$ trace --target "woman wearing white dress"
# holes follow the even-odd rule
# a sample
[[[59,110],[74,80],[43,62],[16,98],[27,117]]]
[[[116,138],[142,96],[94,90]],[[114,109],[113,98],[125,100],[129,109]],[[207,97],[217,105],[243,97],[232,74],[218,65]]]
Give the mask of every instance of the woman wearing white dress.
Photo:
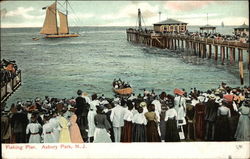
[[[89,142],[93,142],[94,138],[95,126],[94,118],[96,114],[96,106],[91,104],[90,106],[90,110],[89,110],[87,118],[88,118],[88,122],[89,128],[88,134]]]
[[[31,119],[31,123],[28,124],[26,130],[26,134],[30,134],[29,141],[29,143],[41,143],[41,138],[40,134],[41,134],[42,127],[37,121],[36,117],[34,116],[32,116]]]
[[[237,141],[250,141],[250,105],[249,101],[245,102],[239,109],[240,115],[241,113],[237,127],[236,134],[235,132],[235,137]]]
[[[57,143],[59,142],[60,129],[59,122],[59,115],[58,117],[56,112],[53,112],[52,115],[52,117],[49,121],[49,122],[51,125],[51,126],[53,129],[54,142]]]
[[[53,129],[52,125],[49,121],[49,115],[45,114],[47,115],[44,115],[45,124],[43,126],[43,134],[42,132],[43,142],[46,143],[55,143],[55,138],[53,134]]]

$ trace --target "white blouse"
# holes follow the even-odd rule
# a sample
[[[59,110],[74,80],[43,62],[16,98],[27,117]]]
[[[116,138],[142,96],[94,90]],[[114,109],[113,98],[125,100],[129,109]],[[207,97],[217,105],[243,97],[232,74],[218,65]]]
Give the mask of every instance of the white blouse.
[[[135,114],[132,119],[132,122],[136,124],[142,124],[146,125],[147,123],[147,121],[145,117],[144,113],[137,113],[139,114]]]
[[[167,119],[170,118],[177,117],[177,113],[175,109],[173,108],[169,109],[165,112],[165,121],[169,120]]]
[[[131,111],[127,109],[126,109],[124,117],[124,120],[128,121],[132,121],[133,115],[132,111]]]

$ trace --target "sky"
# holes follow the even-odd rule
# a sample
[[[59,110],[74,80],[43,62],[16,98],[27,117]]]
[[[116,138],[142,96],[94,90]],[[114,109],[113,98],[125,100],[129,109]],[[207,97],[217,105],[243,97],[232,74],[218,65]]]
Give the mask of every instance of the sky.
[[[211,25],[221,25],[223,20],[224,25],[232,25],[234,26],[241,25],[245,22],[248,26],[249,22],[249,14],[248,1],[219,1],[216,0],[212,1],[70,1],[69,14],[69,24],[72,26],[137,26],[137,16],[138,8],[140,8],[143,17],[142,26],[152,26],[154,23],[171,18],[185,22],[189,25],[206,25],[207,23]],[[48,6],[55,1],[7,1],[0,1],[1,9],[1,27],[42,27],[45,16],[46,11],[41,8]],[[65,10],[62,6],[66,1],[59,1],[59,10],[63,11]],[[159,12],[161,12],[161,16],[159,16]]]

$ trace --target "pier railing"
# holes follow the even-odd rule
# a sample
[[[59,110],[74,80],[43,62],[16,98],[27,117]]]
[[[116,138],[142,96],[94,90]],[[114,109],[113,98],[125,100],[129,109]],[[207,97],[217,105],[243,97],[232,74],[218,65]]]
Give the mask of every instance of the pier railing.
[[[231,47],[235,47],[240,48],[244,50],[250,49],[249,48],[249,43],[244,43],[239,41],[233,40],[221,40],[213,38],[209,38],[193,36],[183,35],[178,35],[167,33],[166,34],[162,33],[151,33],[141,32],[133,30],[127,30],[127,34],[137,34],[138,36],[156,38],[170,38],[178,40],[185,40],[199,42],[205,42],[208,46],[209,44],[216,45],[221,45]]]
[[[247,67],[250,72],[250,60],[249,47],[249,43],[245,43],[240,40],[226,40],[219,37],[214,38],[206,37],[201,37],[198,35],[176,34],[174,33],[157,33],[151,30],[143,31],[132,29],[126,29],[128,41],[137,43],[144,44],[151,47],[156,47],[164,49],[166,48],[172,50],[179,50],[183,51],[186,49],[191,50],[191,54],[193,54],[202,58],[209,58],[209,59],[213,57],[216,62],[221,58],[221,62],[224,66],[224,60],[230,60],[230,64],[234,64],[238,60],[240,68],[243,68],[243,50],[248,56],[248,60],[247,58],[248,63]],[[243,69],[240,69],[240,78],[243,79]],[[238,53],[238,58],[236,58],[236,53]],[[243,84],[243,82],[240,83]]]
[[[16,76],[9,81],[10,82],[5,82],[1,87],[1,107],[3,103],[16,91],[21,84],[22,79],[21,75],[21,71],[18,71]]]

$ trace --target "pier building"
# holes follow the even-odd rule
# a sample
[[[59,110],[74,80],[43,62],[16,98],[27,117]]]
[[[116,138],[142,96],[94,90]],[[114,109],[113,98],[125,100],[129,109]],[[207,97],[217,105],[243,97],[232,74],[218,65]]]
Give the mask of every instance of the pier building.
[[[178,32],[176,33],[186,32],[187,28],[187,23],[173,19],[169,19],[171,18],[168,19],[154,24],[154,31],[157,32],[163,32],[161,33],[168,32]]]

